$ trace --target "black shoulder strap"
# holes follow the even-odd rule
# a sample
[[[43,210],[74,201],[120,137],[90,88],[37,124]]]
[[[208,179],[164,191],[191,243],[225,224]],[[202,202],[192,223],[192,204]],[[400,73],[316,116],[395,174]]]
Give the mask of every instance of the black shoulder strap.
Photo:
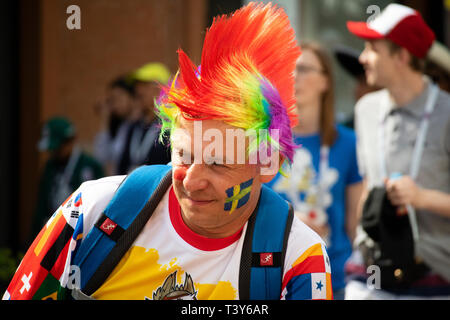
[[[243,245],[241,256],[238,287],[239,287],[239,300],[250,300],[250,281],[252,261],[252,245],[253,233],[256,217],[258,211],[259,205],[259,201],[258,204],[247,223],[247,228],[244,240]]]
[[[285,231],[283,241],[283,248],[281,260],[282,262],[282,276],[284,273],[284,264],[286,253],[288,241],[293,221],[294,215],[294,211],[292,206],[291,203],[288,203],[289,207],[288,217],[287,219]]]
[[[156,188],[152,195],[145,205],[127,229],[123,231],[123,232],[113,248],[94,273],[83,289],[84,294],[91,295],[103,284],[135,240],[142,230],[144,226],[151,216],[172,182],[171,175],[172,170],[169,170]]]

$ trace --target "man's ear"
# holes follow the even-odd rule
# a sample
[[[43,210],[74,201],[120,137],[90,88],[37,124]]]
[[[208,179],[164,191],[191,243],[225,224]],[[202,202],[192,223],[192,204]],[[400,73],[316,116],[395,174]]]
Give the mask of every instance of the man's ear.
[[[263,183],[267,183],[271,181],[277,174],[279,172],[280,168],[283,163],[285,159],[283,155],[279,153],[274,153],[270,158],[270,159],[269,163],[265,164],[260,164],[260,181]]]
[[[409,65],[412,57],[408,50],[402,47],[395,53],[397,56],[398,61],[401,63],[401,64],[406,66]]]

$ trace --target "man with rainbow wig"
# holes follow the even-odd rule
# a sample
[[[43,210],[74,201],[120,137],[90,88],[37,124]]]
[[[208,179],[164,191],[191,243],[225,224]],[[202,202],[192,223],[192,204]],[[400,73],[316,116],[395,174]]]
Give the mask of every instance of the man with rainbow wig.
[[[288,166],[292,160],[294,147],[291,130],[296,123],[293,73],[300,51],[287,16],[283,10],[271,4],[250,3],[229,16],[225,15],[215,18],[205,37],[200,66],[195,66],[185,53],[179,49],[179,70],[171,83],[163,88],[156,102],[156,111],[162,122],[161,138],[170,134],[172,157],[171,165],[142,166],[127,176],[115,176],[84,183],[58,209],[31,246],[6,292],[3,299],[73,298],[78,299],[228,300],[269,299],[332,299],[331,271],[325,245],[321,238],[294,216],[289,204],[263,184],[274,177],[284,164]]]

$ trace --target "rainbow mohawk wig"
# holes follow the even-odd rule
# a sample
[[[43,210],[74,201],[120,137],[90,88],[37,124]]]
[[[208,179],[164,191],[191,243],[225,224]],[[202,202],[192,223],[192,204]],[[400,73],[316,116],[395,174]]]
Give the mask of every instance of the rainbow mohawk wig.
[[[277,149],[291,162],[293,157],[294,147],[291,130],[297,121],[295,110],[294,81],[295,62],[301,53],[295,39],[295,34],[284,11],[270,4],[250,3],[229,16],[224,15],[215,18],[205,37],[201,60],[201,67],[196,67],[182,50],[178,50],[180,68],[171,86],[164,89],[163,95],[157,101],[157,112],[162,121],[162,133],[173,128],[176,117],[180,115],[187,119],[196,120],[214,119],[223,121],[228,124],[246,130],[268,129],[269,135],[256,141],[257,147],[262,143],[270,144]],[[278,129],[279,141],[273,141],[271,135],[273,129]]]

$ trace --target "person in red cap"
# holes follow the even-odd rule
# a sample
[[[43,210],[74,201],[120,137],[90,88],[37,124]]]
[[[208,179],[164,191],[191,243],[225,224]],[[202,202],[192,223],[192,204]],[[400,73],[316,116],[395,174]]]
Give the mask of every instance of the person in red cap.
[[[360,63],[364,66],[367,83],[386,88],[366,95],[356,103],[355,124],[359,167],[364,179],[365,188],[360,202],[361,223],[355,244],[358,249],[346,267],[355,280],[349,282],[346,289],[346,299],[389,299],[419,297],[450,297],[450,99],[450,95],[442,91],[423,74],[424,60],[435,39],[434,33],[424,21],[419,12],[400,4],[390,4],[371,22],[347,22],[348,30],[365,41],[365,47],[359,58]],[[357,259],[363,272],[358,275],[354,273]],[[366,274],[365,270],[371,270],[372,275]]]

